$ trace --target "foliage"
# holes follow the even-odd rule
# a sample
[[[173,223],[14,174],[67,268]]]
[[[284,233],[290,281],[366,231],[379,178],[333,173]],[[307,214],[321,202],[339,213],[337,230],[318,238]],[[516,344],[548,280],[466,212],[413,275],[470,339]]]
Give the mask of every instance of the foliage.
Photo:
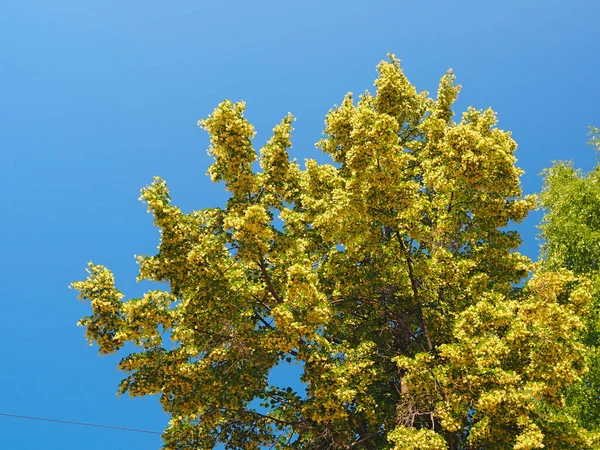
[[[594,294],[582,341],[589,347],[587,352],[589,371],[582,382],[570,387],[567,393],[568,406],[570,411],[582,425],[591,430],[600,431],[600,193],[600,164],[587,174],[575,169],[570,162],[556,162],[554,166],[544,172],[545,180],[544,189],[540,197],[540,206],[546,210],[541,228],[543,241],[543,264],[551,270],[567,269],[576,274],[587,276],[593,282]],[[591,146],[600,150],[599,130],[591,126]]]
[[[214,182],[222,182],[230,195],[227,206],[185,213],[171,204],[166,182],[158,178],[141,193],[161,232],[159,253],[139,258],[139,279],[169,283],[169,292],[151,291],[141,298],[123,301],[107,268],[90,263],[88,280],[73,283],[81,299],[91,300],[93,314],[81,320],[89,340],[98,344],[101,353],[115,353],[128,341],[141,349],[125,357],[118,366],[128,374],[119,391],[134,396],[160,394],[164,410],[173,417],[163,436],[166,449],[211,449],[220,442],[228,448],[367,449],[484,449],[593,448],[593,437],[564,406],[565,387],[578,383],[586,373],[586,348],[579,338],[588,317],[591,285],[565,270],[539,270],[523,288],[518,285],[533,268],[531,261],[516,251],[521,239],[508,225],[522,221],[534,204],[534,198],[523,198],[514,156],[516,145],[509,133],[496,128],[496,113],[469,108],[456,123],[451,108],[460,90],[451,71],[442,77],[436,99],[416,90],[403,74],[398,59],[380,63],[375,95],[365,93],[356,103],[350,93],[327,116],[324,137],[317,145],[334,160],[332,165],[307,160],[303,169],[288,157],[293,118],[287,115],[258,154],[253,147],[254,127],[244,118],[245,104],[224,101],[199,125],[210,133],[213,162],[209,172]],[[269,371],[286,360],[300,365],[304,387],[270,385]],[[261,171],[253,170],[258,157]]]

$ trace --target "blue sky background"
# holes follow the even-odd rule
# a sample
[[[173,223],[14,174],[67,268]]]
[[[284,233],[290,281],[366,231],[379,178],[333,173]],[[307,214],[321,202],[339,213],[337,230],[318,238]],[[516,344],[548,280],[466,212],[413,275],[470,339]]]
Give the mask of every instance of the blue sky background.
[[[501,128],[513,130],[526,193],[541,189],[540,171],[556,159],[572,159],[585,170],[592,167],[595,155],[585,146],[587,125],[600,125],[599,1],[595,0],[413,1],[226,1],[46,1],[16,0],[4,2],[0,11],[0,277],[0,354],[2,358],[0,413],[21,414],[160,431],[167,423],[156,398],[139,399],[117,398],[114,393],[122,375],[114,369],[119,357],[98,357],[94,348],[89,348],[75,322],[89,311],[67,287],[72,280],[84,278],[87,260],[113,268],[120,290],[133,297],[145,289],[134,282],[137,268],[133,254],[154,253],[159,237],[137,196],[155,174],[167,179],[175,203],[185,210],[222,205],[226,199],[220,186],[211,184],[206,176],[208,136],[195,125],[223,99],[247,100],[247,116],[257,127],[256,147],[263,146],[273,127],[290,110],[296,117],[293,156],[300,160],[320,155],[314,147],[322,132],[325,113],[349,91],[359,93],[372,87],[376,64],[391,51],[399,57],[410,80],[419,88],[435,92],[439,77],[452,66],[463,89],[458,106],[493,107],[499,114]],[[22,420],[0,417],[0,447],[15,450],[150,449],[161,446],[158,436]],[[537,256],[536,223],[541,215],[534,213],[521,228],[525,254]]]

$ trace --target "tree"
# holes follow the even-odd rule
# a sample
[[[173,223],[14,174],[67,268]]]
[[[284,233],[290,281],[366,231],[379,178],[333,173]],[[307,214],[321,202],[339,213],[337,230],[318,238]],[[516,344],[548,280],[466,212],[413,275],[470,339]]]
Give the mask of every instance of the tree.
[[[509,133],[496,128],[496,113],[469,108],[456,123],[451,108],[460,90],[451,71],[442,76],[436,98],[415,90],[393,56],[378,66],[375,95],[365,94],[355,103],[350,93],[327,115],[324,137],[317,145],[334,160],[330,165],[307,160],[304,169],[288,158],[293,118],[286,116],[257,156],[252,143],[254,128],[244,117],[245,104],[224,101],[199,125],[211,134],[211,177],[231,194],[226,206],[185,213],[171,204],[166,182],[158,178],[141,193],[161,232],[159,253],[139,258],[139,279],[168,283],[168,291],[152,291],[138,299],[124,301],[108,268],[90,263],[87,280],[74,283],[80,298],[91,301],[92,315],[81,320],[88,340],[98,344],[100,353],[116,353],[126,341],[135,343],[140,350],[123,358],[118,367],[127,373],[119,391],[134,396],[161,394],[162,407],[172,417],[163,437],[166,449],[211,449],[221,442],[228,448],[367,449],[482,449],[593,448],[593,437],[563,405],[566,387],[580,382],[586,371],[586,347],[578,336],[584,327],[591,295],[589,283],[566,271],[539,270],[523,287],[519,284],[533,268],[531,261],[517,252],[521,237],[507,226],[522,220],[535,203],[533,197],[523,197],[513,154],[516,146]],[[271,369],[286,360],[300,364],[304,386],[273,386],[267,380]],[[258,156],[261,170],[252,170]]]
[[[596,166],[591,172],[586,174],[574,168],[572,162],[556,162],[553,167],[544,172],[544,189],[540,196],[540,206],[546,210],[541,228],[541,236],[543,240],[543,264],[550,270],[568,269],[576,274],[586,276],[593,282],[594,294],[582,339],[588,349],[587,354],[589,371],[581,382],[569,388],[567,392],[567,404],[571,413],[585,428],[600,432],[600,186],[600,165]],[[600,151],[599,129],[591,127],[591,146]]]

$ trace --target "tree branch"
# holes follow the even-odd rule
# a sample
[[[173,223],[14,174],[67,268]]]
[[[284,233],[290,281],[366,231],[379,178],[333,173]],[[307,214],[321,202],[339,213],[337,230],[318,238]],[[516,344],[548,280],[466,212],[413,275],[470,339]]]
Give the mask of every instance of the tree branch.
[[[447,208],[446,208],[448,213],[450,213],[452,211],[454,195],[454,190],[451,194]]]
[[[253,200],[253,203],[256,204],[260,201],[261,198],[265,191],[265,187],[263,185],[260,189],[259,193],[257,195]]]
[[[268,289],[271,294],[278,303],[283,303],[283,301],[276,291],[265,265],[265,262],[262,256],[260,255],[258,265],[265,280]]]
[[[420,315],[424,334],[426,338],[427,346],[428,350],[432,352],[433,347],[426,321],[425,317],[424,317],[422,305],[419,300],[418,287],[418,283],[414,275],[411,256],[410,251],[406,246],[402,238],[398,232],[395,233],[401,246],[405,253],[408,270],[409,277],[414,298],[418,305]]]
[[[272,329],[276,329],[274,327],[257,313],[255,311],[255,318],[259,320],[264,326],[272,330]]]
[[[256,411],[245,411],[251,413],[259,418],[271,421],[287,427],[288,426],[294,428],[294,427],[303,428],[308,428],[302,423],[304,422],[293,422],[287,421],[273,417],[268,415],[262,414]]]
[[[358,446],[356,445],[362,444],[366,450],[376,450],[375,447],[371,441],[371,439],[377,435],[377,433],[368,433],[361,422],[357,419],[354,413],[350,412],[349,418],[357,427],[356,431],[359,436],[359,440],[351,444],[348,448],[352,448]]]

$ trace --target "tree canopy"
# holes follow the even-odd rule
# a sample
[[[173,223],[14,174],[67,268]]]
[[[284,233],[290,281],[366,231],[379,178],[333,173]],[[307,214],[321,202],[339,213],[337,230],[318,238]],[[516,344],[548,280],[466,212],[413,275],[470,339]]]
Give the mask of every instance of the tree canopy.
[[[91,302],[92,315],[81,319],[87,337],[103,354],[117,352],[128,341],[139,349],[123,358],[118,367],[127,374],[118,391],[134,396],[157,394],[171,420],[163,435],[164,449],[211,449],[221,443],[227,448],[366,449],[552,449],[597,448],[595,397],[590,396],[590,349],[599,339],[589,328],[596,320],[593,279],[598,259],[578,246],[563,246],[564,234],[573,232],[550,215],[545,229],[548,263],[535,265],[517,250],[522,240],[510,226],[523,220],[535,204],[535,197],[522,195],[511,134],[496,128],[496,113],[468,108],[457,121],[452,108],[460,90],[451,71],[442,76],[435,99],[408,82],[396,58],[379,63],[375,94],[365,93],[356,101],[351,93],[327,114],[323,139],[316,145],[333,159],[330,165],[308,159],[302,167],[289,157],[293,119],[289,114],[274,128],[272,138],[257,152],[253,146],[254,128],[244,117],[245,103],[224,101],[199,125],[210,134],[211,178],[230,193],[226,206],[185,213],[172,204],[166,182],[157,177],[141,194],[162,234],[157,255],[139,257],[139,279],[167,283],[168,287],[125,301],[108,268],[90,263],[88,279],[73,283],[81,298]],[[296,363],[302,369],[301,384],[271,385],[268,374],[285,361]],[[553,209],[555,177],[570,177],[583,182],[567,165],[550,170],[542,205]],[[599,242],[596,217],[600,194],[580,195],[589,207],[589,235]],[[595,177],[584,178],[593,192]],[[577,405],[582,397],[589,398],[589,405]]]
[[[574,168],[571,162],[557,162],[554,166],[544,172],[544,189],[540,196],[540,206],[547,210],[541,227],[543,242],[543,265],[550,270],[568,269],[575,274],[586,276],[593,283],[593,296],[582,341],[588,346],[586,354],[589,371],[581,381],[567,390],[567,405],[570,412],[582,424],[589,429],[600,430],[600,184],[600,165],[596,166],[591,172],[586,174]],[[590,145],[600,151],[599,129],[592,127]]]

